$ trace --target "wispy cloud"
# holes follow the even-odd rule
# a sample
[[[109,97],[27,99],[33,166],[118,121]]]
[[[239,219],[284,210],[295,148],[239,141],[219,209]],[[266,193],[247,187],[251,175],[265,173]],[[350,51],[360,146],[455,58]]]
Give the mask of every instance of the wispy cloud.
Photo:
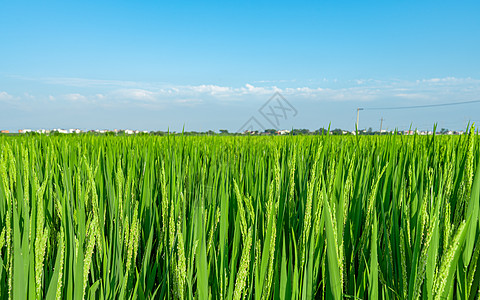
[[[110,96],[117,97],[123,99],[130,99],[136,101],[155,101],[156,99],[157,93],[149,90],[141,89],[120,89],[110,93]]]
[[[198,99],[192,98],[190,99],[179,99],[175,101],[178,104],[182,106],[193,107],[198,105],[202,103],[203,101],[202,99]]]
[[[75,94],[69,94],[63,95],[63,98],[69,101],[77,102],[78,101],[84,101],[88,99],[83,95],[78,93],[73,93]]]
[[[11,78],[27,81],[33,81],[51,85],[59,85],[75,87],[137,87],[141,86],[152,85],[144,82],[132,81],[113,80],[95,79],[80,78],[70,77],[29,77],[14,75],[11,76]]]
[[[316,82],[307,81],[303,83],[297,81],[294,86],[279,87],[270,84],[278,81],[266,81],[247,83],[241,86],[225,86],[212,84],[192,85],[180,85],[161,83],[73,78],[34,78],[16,77],[22,80],[35,80],[46,84],[67,87],[73,91],[70,93],[57,95],[51,94],[46,97],[53,101],[65,100],[73,102],[82,102],[103,105],[121,104],[140,105],[186,105],[197,105],[208,102],[219,101],[223,103],[245,101],[264,101],[268,96],[278,91],[293,100],[324,101],[336,102],[341,101],[361,101],[365,102],[382,100],[388,103],[416,100],[426,102],[455,101],[464,101],[477,97],[480,92],[480,80],[471,78],[459,78],[453,77],[420,79],[411,81],[405,80],[386,80],[366,79],[350,80],[343,83],[341,87],[333,87],[328,85],[326,79],[321,79]],[[0,92],[0,100],[13,100],[15,97],[5,92]],[[29,98],[18,96],[23,99]]]

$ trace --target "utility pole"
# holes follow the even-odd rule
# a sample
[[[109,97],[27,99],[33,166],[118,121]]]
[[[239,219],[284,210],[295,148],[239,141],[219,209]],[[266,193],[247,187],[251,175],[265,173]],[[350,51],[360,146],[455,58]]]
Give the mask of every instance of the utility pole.
[[[359,130],[359,111],[361,110],[365,110],[362,108],[357,108],[357,117],[356,126],[356,130]]]
[[[380,126],[380,135],[382,131],[383,120],[384,120],[382,116]]]

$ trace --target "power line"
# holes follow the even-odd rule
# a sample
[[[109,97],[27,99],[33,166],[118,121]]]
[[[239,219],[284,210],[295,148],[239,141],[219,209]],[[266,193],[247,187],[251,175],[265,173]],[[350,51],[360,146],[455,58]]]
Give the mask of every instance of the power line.
[[[476,103],[480,103],[480,100],[474,100],[470,101],[454,102],[438,104],[423,105],[411,106],[391,107],[378,107],[369,108],[367,107],[363,109],[365,110],[392,110],[407,109],[424,108],[435,107],[450,106],[467,104]]]

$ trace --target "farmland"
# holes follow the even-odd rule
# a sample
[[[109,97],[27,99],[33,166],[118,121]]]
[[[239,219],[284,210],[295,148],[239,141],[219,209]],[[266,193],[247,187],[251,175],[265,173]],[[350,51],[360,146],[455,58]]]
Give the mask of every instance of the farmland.
[[[472,129],[470,134],[459,136],[333,136],[237,137],[133,136],[129,137],[73,136],[0,137],[0,299],[122,299],[126,298],[149,299],[340,299],[346,297],[364,299],[463,299],[479,297],[480,268],[476,268],[480,253],[479,203],[480,199],[480,148]]]

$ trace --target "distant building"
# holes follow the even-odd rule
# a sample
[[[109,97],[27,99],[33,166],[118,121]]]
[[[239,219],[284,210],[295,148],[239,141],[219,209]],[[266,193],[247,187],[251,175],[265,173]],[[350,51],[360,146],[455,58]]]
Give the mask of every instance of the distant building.
[[[283,135],[290,134],[290,131],[288,130],[281,130],[277,131],[278,136],[279,135]]]
[[[59,132],[57,133],[68,134],[69,133],[68,130],[62,129],[55,129],[55,131]]]
[[[11,133],[7,130],[1,130],[0,133],[5,134]]]

